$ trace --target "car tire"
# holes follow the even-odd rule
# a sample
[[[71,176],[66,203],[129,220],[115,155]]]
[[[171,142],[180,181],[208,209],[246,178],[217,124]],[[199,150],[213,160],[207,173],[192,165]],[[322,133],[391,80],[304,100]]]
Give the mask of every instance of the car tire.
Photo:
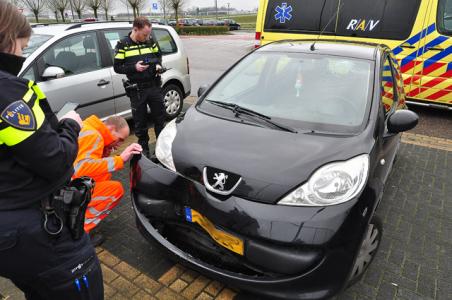
[[[173,84],[167,84],[163,89],[163,93],[162,91],[165,110],[166,118],[168,119],[172,119],[176,117],[182,111],[183,105],[183,98],[184,100],[183,94],[181,90],[177,85]]]
[[[375,257],[378,251],[381,241],[383,230],[382,221],[376,216],[374,216],[369,223],[364,238],[360,247],[359,252],[352,270],[348,284],[350,286],[359,281]]]

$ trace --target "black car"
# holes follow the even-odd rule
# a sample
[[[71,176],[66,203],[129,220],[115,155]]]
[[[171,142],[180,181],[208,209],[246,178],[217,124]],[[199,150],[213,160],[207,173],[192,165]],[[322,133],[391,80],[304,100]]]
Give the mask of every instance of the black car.
[[[222,25],[228,26],[229,28],[229,30],[239,30],[240,28],[240,24],[239,24],[234,20],[230,19],[226,19],[222,21],[223,23]]]
[[[155,160],[143,158],[133,161],[131,169],[132,200],[141,234],[165,248],[172,257],[198,271],[232,286],[274,298],[295,299],[317,299],[330,297],[360,278],[374,257],[380,243],[382,232],[381,224],[375,214],[399,147],[400,133],[416,126],[419,117],[405,108],[405,99],[399,68],[388,47],[382,45],[325,41],[283,41],[266,45],[246,56],[226,72],[211,87],[199,89],[200,99],[187,112],[168,124],[157,139]]]

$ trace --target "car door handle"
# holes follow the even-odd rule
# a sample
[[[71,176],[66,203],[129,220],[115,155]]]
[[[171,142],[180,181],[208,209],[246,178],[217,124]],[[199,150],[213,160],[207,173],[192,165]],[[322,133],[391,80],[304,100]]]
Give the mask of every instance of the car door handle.
[[[403,43],[402,45],[399,45],[403,48],[408,48],[413,49],[416,47],[407,43]]]
[[[106,85],[110,83],[110,81],[104,80],[103,79],[101,80],[97,83],[97,86],[100,86],[98,87]]]
[[[427,50],[439,51],[443,51],[444,49],[444,48],[433,46],[435,47],[427,47]]]

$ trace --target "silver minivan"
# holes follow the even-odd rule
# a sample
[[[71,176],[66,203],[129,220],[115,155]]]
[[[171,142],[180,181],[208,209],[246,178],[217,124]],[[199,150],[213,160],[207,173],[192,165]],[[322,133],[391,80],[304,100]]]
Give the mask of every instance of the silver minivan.
[[[112,115],[120,115],[131,118],[130,100],[125,94],[122,81],[125,76],[114,72],[113,67],[114,48],[117,42],[131,31],[132,25],[128,22],[100,22],[98,23],[88,23],[41,25],[33,25],[33,33],[28,46],[23,52],[27,57],[19,76],[37,82],[47,97],[53,111],[58,111],[67,102],[74,102],[80,104],[78,111],[83,118],[93,114],[103,118]],[[164,102],[168,118],[173,118],[179,114],[182,109],[184,98],[189,95],[191,89],[188,58],[183,48],[182,42],[173,27],[153,24],[152,38],[158,41],[163,55],[162,64],[169,70],[162,75]]]

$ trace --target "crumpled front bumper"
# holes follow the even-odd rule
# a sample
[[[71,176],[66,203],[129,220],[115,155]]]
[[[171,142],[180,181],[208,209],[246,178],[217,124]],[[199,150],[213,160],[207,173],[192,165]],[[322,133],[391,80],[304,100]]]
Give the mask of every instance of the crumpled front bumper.
[[[318,299],[327,298],[335,294],[343,288],[346,282],[364,231],[369,216],[362,214],[366,201],[351,201],[347,204],[324,208],[292,207],[254,202],[234,196],[222,200],[206,190],[203,184],[184,177],[146,159],[142,159],[132,169],[132,200],[137,219],[137,225],[143,235],[158,243],[179,260],[200,272],[236,287],[276,298],[293,299]],[[245,245],[243,255],[239,255],[219,245],[199,225],[187,222],[184,212],[187,207],[197,210],[218,228],[243,240]]]

